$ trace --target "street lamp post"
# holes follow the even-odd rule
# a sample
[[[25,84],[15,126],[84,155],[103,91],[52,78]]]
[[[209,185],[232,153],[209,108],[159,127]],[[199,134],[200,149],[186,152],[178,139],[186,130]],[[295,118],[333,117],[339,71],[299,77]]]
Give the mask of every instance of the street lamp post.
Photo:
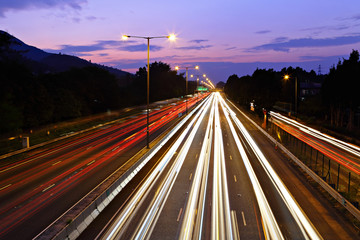
[[[294,104],[295,112],[296,117],[297,115],[297,99],[298,89],[297,91],[298,86],[297,81],[298,83],[297,77],[295,77],[295,97],[294,101],[295,100]],[[287,80],[291,77],[287,74],[285,76],[284,74],[284,79]]]
[[[125,40],[129,38],[138,38],[147,39],[147,131],[147,146],[148,150],[150,148],[149,143],[149,83],[150,73],[149,75],[150,69],[149,59],[150,57],[150,39],[159,38],[167,38],[170,40],[175,40],[175,35],[171,34],[172,35],[164,36],[150,37],[136,36],[124,35],[123,34],[122,39]]]
[[[188,86],[188,70],[189,68],[193,68],[197,70],[199,69],[199,66],[190,67],[186,66],[187,67],[182,67],[186,69],[186,85],[185,96],[186,110],[186,114],[188,113],[187,102]],[[177,66],[176,65],[175,70],[179,70],[180,68],[181,67]]]

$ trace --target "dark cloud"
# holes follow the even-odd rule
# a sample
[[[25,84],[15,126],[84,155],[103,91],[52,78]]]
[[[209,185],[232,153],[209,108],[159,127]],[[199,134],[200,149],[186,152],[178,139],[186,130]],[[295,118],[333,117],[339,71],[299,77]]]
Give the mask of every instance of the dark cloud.
[[[87,0],[1,0],[0,3],[0,16],[4,17],[5,12],[6,12],[10,10],[19,10],[35,8],[53,8],[58,7],[60,8],[69,7],[76,10],[80,10],[82,9],[82,5],[87,3]]]
[[[119,50],[131,52],[134,52],[147,51],[147,44],[139,44],[135,45],[129,45],[120,47]],[[164,48],[163,47],[155,45],[150,45],[150,51],[159,51]]]
[[[198,44],[203,42],[207,42],[210,40],[201,39],[197,39],[199,40],[191,40],[188,42],[198,43]]]
[[[230,47],[228,48],[224,49],[226,50],[232,50],[237,48],[235,47]]]
[[[81,19],[77,17],[73,17],[75,18],[72,18],[72,21],[76,23],[78,23],[82,20]]]
[[[53,52],[61,52],[67,54],[80,56],[80,54],[82,54],[100,50],[104,50],[113,47],[117,47],[123,44],[123,41],[105,40],[101,40],[103,41],[98,41],[94,44],[86,45],[62,45],[61,44],[60,49],[45,49],[46,51]]]
[[[179,47],[175,49],[182,50],[199,50],[206,49],[212,47],[212,45],[195,45],[193,46]]]
[[[97,20],[97,17],[93,16],[87,16],[86,19],[91,21],[96,20]]]
[[[264,34],[272,32],[269,30],[263,30],[255,32],[257,34]]]
[[[317,33],[320,33],[330,31],[337,31],[346,30],[352,27],[353,26],[342,24],[341,25],[331,26],[326,26],[314,27],[302,29],[302,31],[309,31]]]
[[[124,45],[125,44],[132,44],[136,42],[131,40],[124,42],[125,41],[107,40],[99,40],[101,41],[97,41],[95,44],[83,45],[61,45],[59,49],[44,49],[47,51],[54,53],[61,52],[65,54],[74,55],[80,56],[80,54],[90,54],[91,52],[109,49],[114,48],[124,51],[134,52],[143,51],[147,51],[147,46],[146,44]],[[150,45],[150,50],[153,51],[158,51],[162,49],[163,47],[156,45]]]
[[[287,40],[286,38],[281,38],[275,39],[275,41],[271,43],[257,46],[247,50],[250,52],[259,51],[264,51],[271,50],[275,51],[288,52],[292,48],[318,47],[341,46],[350,44],[359,43],[360,41],[360,34],[355,36],[345,36],[330,38],[317,39],[311,38],[304,38]]]
[[[356,20],[356,21],[360,20],[360,14],[354,16],[350,19]]]

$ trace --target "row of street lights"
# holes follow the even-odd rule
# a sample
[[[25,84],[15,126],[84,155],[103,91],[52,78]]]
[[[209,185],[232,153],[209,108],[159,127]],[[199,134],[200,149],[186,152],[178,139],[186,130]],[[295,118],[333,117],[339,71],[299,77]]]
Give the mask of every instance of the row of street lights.
[[[199,70],[199,66],[195,65],[197,66],[189,66],[181,67],[181,68],[185,68],[186,70],[186,88],[185,95],[186,111],[186,115],[188,111],[187,105],[187,101],[188,89],[188,69],[190,68],[194,69]],[[179,66],[175,66],[175,70],[178,71],[180,68]]]

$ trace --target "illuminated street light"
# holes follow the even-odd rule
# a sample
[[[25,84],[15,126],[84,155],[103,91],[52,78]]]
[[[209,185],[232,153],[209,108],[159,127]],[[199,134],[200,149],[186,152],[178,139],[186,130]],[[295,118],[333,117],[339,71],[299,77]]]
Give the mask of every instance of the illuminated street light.
[[[172,41],[174,41],[176,38],[177,37],[173,34],[169,34],[171,35],[165,36],[149,37],[137,36],[123,35],[122,38],[123,40],[127,40],[129,38],[138,38],[147,39],[147,146],[148,150],[150,148],[149,145],[149,83],[150,73],[149,75],[150,67],[149,61],[150,55],[150,39],[159,38],[167,38]]]
[[[197,66],[189,66],[181,67],[181,68],[185,68],[186,70],[186,90],[185,95],[186,111],[186,115],[188,111],[187,108],[187,102],[188,86],[188,69],[191,68],[198,70],[199,68],[199,66],[195,65]],[[175,66],[175,70],[178,71],[180,68],[179,66]]]
[[[197,74],[191,74],[190,76],[191,78],[196,77],[197,77],[197,83],[196,87],[200,86],[199,85],[199,82],[200,76],[204,77],[207,75],[205,74],[201,74],[203,75]]]
[[[294,102],[295,108],[295,114],[297,117],[297,84],[298,86],[297,81],[297,77],[295,77],[295,104]],[[284,80],[289,80],[290,78],[291,77],[287,74],[285,75],[284,76]]]

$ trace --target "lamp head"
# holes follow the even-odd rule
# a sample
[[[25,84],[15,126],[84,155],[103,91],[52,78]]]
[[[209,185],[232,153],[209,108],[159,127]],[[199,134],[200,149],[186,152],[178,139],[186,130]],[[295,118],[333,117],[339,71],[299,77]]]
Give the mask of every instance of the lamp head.
[[[175,34],[171,34],[168,36],[166,37],[171,41],[175,41],[176,39],[176,35]]]

